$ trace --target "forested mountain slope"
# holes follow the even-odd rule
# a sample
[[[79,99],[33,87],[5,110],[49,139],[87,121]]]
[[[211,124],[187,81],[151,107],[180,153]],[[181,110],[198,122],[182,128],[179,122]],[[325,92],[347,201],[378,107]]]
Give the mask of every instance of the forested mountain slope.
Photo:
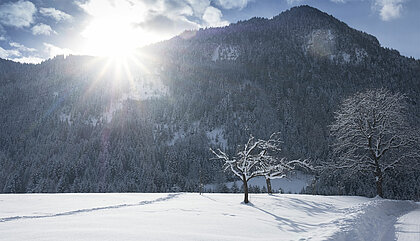
[[[255,18],[225,27],[186,32],[172,39],[140,49],[137,61],[129,61],[125,64],[91,57],[71,56],[64,58],[60,56],[37,65],[26,65],[0,60],[0,192],[93,192],[128,191],[161,192],[179,188],[186,191],[197,191],[200,172],[205,183],[221,182],[232,177],[220,172],[220,163],[210,160],[209,147],[221,147],[231,154],[252,135],[266,139],[272,132],[281,131],[284,142],[283,154],[289,158],[310,158],[315,161],[330,159],[328,124],[332,123],[334,113],[342,99],[359,91],[384,87],[407,94],[413,126],[419,126],[420,114],[420,61],[402,56],[397,51],[382,48],[375,37],[353,29],[329,15],[307,6],[293,8],[271,19]],[[329,176],[322,177],[317,192],[370,195],[374,194],[374,186],[363,182],[371,177],[356,177],[352,180]],[[407,173],[385,184],[385,195],[389,197],[406,198],[418,197],[420,178],[418,173]]]

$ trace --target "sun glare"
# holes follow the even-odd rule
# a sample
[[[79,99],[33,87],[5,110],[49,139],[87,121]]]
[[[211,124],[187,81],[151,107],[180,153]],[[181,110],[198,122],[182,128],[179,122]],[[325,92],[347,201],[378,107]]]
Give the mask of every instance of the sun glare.
[[[86,38],[85,51],[90,54],[96,56],[119,57],[123,57],[128,55],[132,53],[138,46],[136,33],[132,27],[121,19],[115,18],[110,18],[108,19],[104,18],[102,19],[95,19],[90,23],[82,34]]]
[[[147,11],[147,7],[141,2],[133,5],[131,1],[115,0],[117,1],[108,1],[96,0],[78,4],[91,16],[81,33],[83,39],[80,43],[80,52],[84,54],[105,57],[110,57],[118,59],[129,59],[135,55],[137,49],[148,44],[166,39],[171,36],[163,36],[167,34],[153,31],[142,23],[146,22]]]
[[[92,68],[97,68],[99,63],[98,75],[94,82],[92,82],[90,89],[93,89],[104,77],[113,79],[113,84],[116,89],[120,88],[122,83],[128,83],[131,89],[135,89],[138,73],[150,73],[146,63],[150,60],[150,56],[139,51],[140,47],[165,39],[162,33],[153,32],[148,28],[140,23],[144,22],[146,14],[140,5],[133,6],[127,1],[119,1],[111,2],[98,0],[79,5],[89,13],[90,17],[88,21],[81,32],[82,39],[79,45],[80,52],[83,54],[101,57],[92,61]],[[85,94],[88,95],[90,91]]]

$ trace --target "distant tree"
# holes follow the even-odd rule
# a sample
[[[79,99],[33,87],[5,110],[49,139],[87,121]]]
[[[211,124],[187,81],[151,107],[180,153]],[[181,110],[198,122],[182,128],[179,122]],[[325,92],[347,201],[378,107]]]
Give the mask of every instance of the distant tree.
[[[384,89],[378,89],[357,93],[343,101],[340,108],[335,114],[335,119],[330,128],[333,139],[332,148],[335,159],[332,164],[332,168],[342,169],[346,169],[348,173],[363,172],[368,172],[374,174],[376,186],[377,194],[383,198],[383,190],[382,185],[385,174],[389,171],[400,167],[405,168],[412,168],[416,163],[416,159],[420,158],[418,129],[417,131],[408,123],[407,118],[406,99],[405,95],[398,93],[394,94]]]
[[[284,178],[289,173],[297,167],[300,167],[309,170],[313,169],[307,160],[288,160],[284,157],[279,158],[277,154],[281,151],[280,147],[282,143],[278,137],[279,133],[273,133],[267,141],[262,141],[258,148],[262,150],[258,169],[262,170],[264,176],[266,180],[267,190],[268,194],[272,194],[271,179]]]
[[[231,188],[231,192],[234,193],[239,193],[240,191],[239,187],[237,185],[236,181],[234,181],[232,187]]]
[[[266,186],[263,186],[261,190],[262,193],[266,193],[267,191],[267,190]]]
[[[255,139],[252,134],[241,151],[239,151],[235,157],[231,158],[224,152],[219,149],[216,151],[210,149],[212,153],[216,156],[215,159],[220,159],[224,161],[224,166],[225,170],[229,169],[242,180],[244,189],[244,203],[249,203],[248,192],[249,194],[248,185],[248,181],[257,176],[263,176],[269,179],[274,178],[280,178],[285,176],[287,171],[293,169],[292,165],[299,164],[306,165],[306,162],[302,162],[297,160],[286,162],[284,158],[277,160],[272,153],[279,149],[279,140],[274,138],[278,133],[273,133],[268,140]]]

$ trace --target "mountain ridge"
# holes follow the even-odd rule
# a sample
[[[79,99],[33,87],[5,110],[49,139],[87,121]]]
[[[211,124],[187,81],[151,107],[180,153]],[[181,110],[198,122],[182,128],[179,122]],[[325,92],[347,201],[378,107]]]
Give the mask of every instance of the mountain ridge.
[[[408,94],[412,125],[418,127],[420,116],[420,62],[400,55],[395,51],[380,47],[377,40],[314,8],[306,6],[291,9],[269,20],[255,19],[220,28],[205,29],[181,35],[166,41],[143,48],[139,65],[131,64],[129,73],[123,72],[116,76],[117,68],[107,65],[105,60],[86,56],[60,56],[37,65],[24,65],[2,60],[0,71],[0,124],[0,192],[163,192],[172,190],[197,191],[200,179],[205,183],[221,183],[234,180],[229,174],[221,171],[220,163],[212,161],[209,147],[222,148],[229,153],[235,153],[237,146],[245,143],[251,133],[258,138],[266,138],[273,132],[281,132],[284,143],[282,155],[288,158],[309,158],[315,161],[330,159],[328,124],[332,122],[334,113],[343,98],[367,89],[383,88]],[[340,176],[322,176],[316,194],[344,194],[373,196],[375,189],[368,185],[370,176],[355,176],[342,181]],[[416,198],[420,192],[420,175],[406,174],[385,184],[385,196],[396,198]],[[402,184],[406,185],[401,189],[395,189]]]

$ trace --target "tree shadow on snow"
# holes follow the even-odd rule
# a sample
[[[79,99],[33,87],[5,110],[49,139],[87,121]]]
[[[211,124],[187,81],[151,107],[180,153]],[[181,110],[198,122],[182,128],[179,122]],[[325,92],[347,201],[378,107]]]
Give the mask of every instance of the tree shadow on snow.
[[[334,205],[318,202],[310,201],[306,201],[296,198],[289,198],[290,202],[292,200],[291,205],[296,208],[296,209],[305,211],[308,216],[315,216],[324,213],[335,213],[339,211],[333,206]],[[276,205],[281,206],[281,203]]]
[[[296,222],[290,219],[281,217],[274,214],[261,208],[256,206],[251,203],[248,203],[247,205],[273,217],[275,218],[275,219],[278,223],[278,227],[280,230],[284,230],[286,226],[287,227],[288,227],[287,231],[300,232],[306,232],[306,229],[307,225],[302,223]]]
[[[122,208],[127,207],[141,206],[169,200],[174,198],[181,194],[178,193],[174,193],[176,194],[169,194],[165,197],[158,198],[154,200],[150,200],[142,201],[138,203],[130,204],[123,204],[100,207],[83,209],[82,209],[64,212],[46,215],[39,215],[17,216],[1,218],[0,219],[0,223],[24,219],[33,219],[48,218],[53,217],[68,216],[77,214],[82,213],[86,213],[96,211],[114,209]]]

